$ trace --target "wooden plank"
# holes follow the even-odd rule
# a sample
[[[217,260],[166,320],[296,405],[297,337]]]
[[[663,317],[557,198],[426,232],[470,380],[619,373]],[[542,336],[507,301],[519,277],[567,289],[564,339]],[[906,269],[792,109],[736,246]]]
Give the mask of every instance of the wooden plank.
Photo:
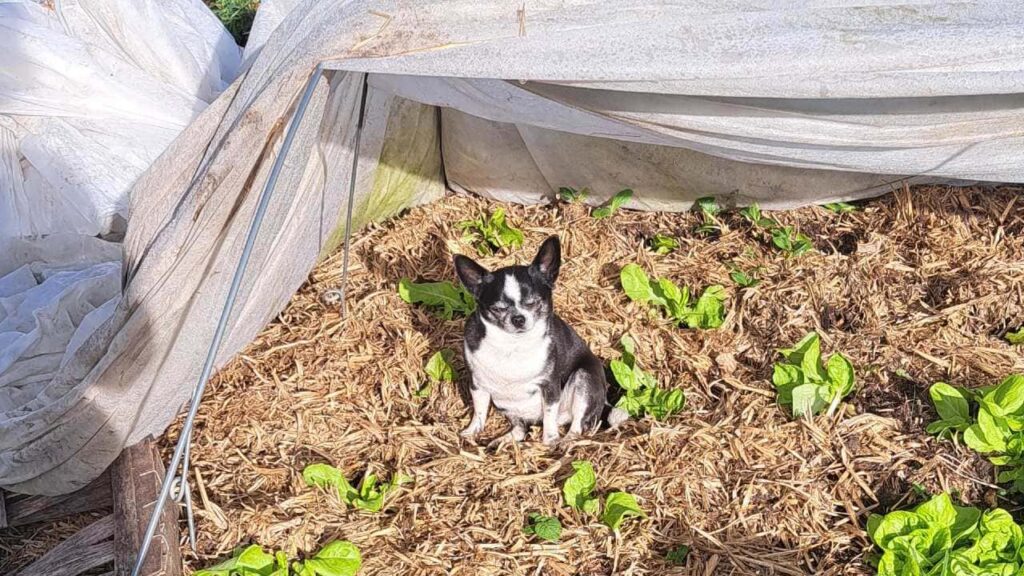
[[[121,455],[111,468],[111,480],[115,521],[114,534],[114,576],[127,576],[131,573],[153,509],[158,498],[165,469],[154,442],[146,440],[124,450]],[[142,576],[181,576],[182,570],[179,545],[178,506],[170,501],[163,511],[161,523],[153,540],[141,573]]]
[[[109,515],[84,528],[17,573],[16,576],[77,576],[83,572],[111,563],[114,558],[114,544],[112,538],[114,531],[114,515]]]
[[[44,496],[23,496],[6,494],[7,523],[13,527],[39,522],[50,521],[71,515],[96,510],[111,508],[111,489],[109,472],[105,472],[101,476],[85,487],[70,494],[56,497]]]

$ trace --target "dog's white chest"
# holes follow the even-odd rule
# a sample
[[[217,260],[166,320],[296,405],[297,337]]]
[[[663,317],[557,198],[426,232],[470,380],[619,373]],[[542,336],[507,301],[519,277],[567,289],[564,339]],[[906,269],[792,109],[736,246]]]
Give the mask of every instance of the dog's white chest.
[[[548,375],[549,368],[548,356],[550,340],[543,325],[523,334],[510,334],[485,323],[486,334],[476,351],[471,351],[467,346],[465,352],[467,362],[472,372],[474,384],[488,392],[495,406],[512,416],[529,419],[539,418],[543,406],[539,385]]]

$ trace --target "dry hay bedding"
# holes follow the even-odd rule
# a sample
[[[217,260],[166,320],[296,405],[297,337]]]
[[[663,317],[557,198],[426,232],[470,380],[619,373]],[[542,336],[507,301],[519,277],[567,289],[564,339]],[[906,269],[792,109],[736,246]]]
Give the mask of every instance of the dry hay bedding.
[[[979,387],[1024,366],[1019,354],[998,337],[1024,320],[1024,207],[1017,188],[902,190],[865,204],[860,212],[839,215],[814,207],[775,215],[812,236],[818,251],[788,259],[761,239],[735,214],[724,215],[725,231],[712,239],[695,234],[697,215],[622,211],[607,220],[593,220],[583,205],[504,206],[527,236],[523,250],[483,260],[491,266],[527,261],[545,236],[558,232],[563,240],[565,262],[555,297],[557,310],[606,361],[617,356],[618,337],[628,332],[637,340],[639,362],[665,385],[686,390],[685,411],[661,423],[642,419],[554,454],[535,441],[494,451],[459,442],[468,415],[454,386],[435,387],[428,398],[416,398],[427,356],[442,348],[461,349],[462,320],[446,321],[400,300],[395,288],[399,278],[454,279],[450,254],[469,251],[455,223],[492,210],[496,203],[457,194],[365,230],[354,237],[347,321],[319,297],[340,284],[340,254],[323,262],[277,320],[212,382],[199,413],[194,450],[199,528],[198,557],[186,550],[187,564],[194,569],[225,555],[241,543],[254,542],[301,555],[332,539],[351,539],[362,549],[365,574],[705,574],[865,574],[868,543],[862,530],[867,513],[911,503],[915,484],[927,490],[954,490],[971,503],[995,502],[991,470],[983,460],[922,432],[933,415],[925,390],[936,379]],[[844,351],[858,368],[858,390],[838,415],[793,422],[775,402],[769,374],[778,348],[793,343],[811,329],[822,332],[825,352]],[[731,294],[726,325],[710,332],[672,328],[626,299],[618,284],[618,270],[629,261],[694,288],[723,283]],[[403,472],[416,478],[377,516],[346,509],[332,496],[305,486],[300,475],[305,464],[327,460],[353,478],[371,466],[379,473]],[[562,506],[560,487],[574,459],[590,459],[598,472],[600,493],[622,488],[637,495],[649,519],[628,521],[617,539],[600,523]],[[561,544],[536,544],[521,532],[529,512],[556,515],[565,527]],[[644,239],[657,232],[679,236],[683,246],[671,255],[657,256],[644,247]],[[728,280],[729,264],[760,269],[761,285],[742,290]],[[693,547],[685,568],[669,568],[664,553],[682,543]],[[492,412],[484,439],[504,432],[504,420]],[[469,374],[456,358],[462,383]]]

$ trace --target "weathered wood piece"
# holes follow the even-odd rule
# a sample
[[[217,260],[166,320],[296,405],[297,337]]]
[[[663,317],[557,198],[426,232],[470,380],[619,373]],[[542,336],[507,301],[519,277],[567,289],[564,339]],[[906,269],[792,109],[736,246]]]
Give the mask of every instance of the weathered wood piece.
[[[87,486],[73,493],[61,496],[22,496],[5,493],[8,526],[14,527],[39,522],[51,521],[75,514],[96,510],[109,509],[111,505],[111,489],[109,473],[105,473]]]
[[[164,474],[164,467],[154,442],[147,440],[125,449],[110,469],[110,479],[113,496],[114,518],[114,576],[127,576],[131,574],[152,512],[155,508]],[[180,576],[182,568],[179,545],[178,506],[170,501],[164,508],[161,524],[156,533],[141,572],[142,576]]]
[[[108,515],[84,528],[52,549],[46,554],[18,572],[15,576],[77,576],[83,572],[108,564],[114,560],[114,543],[112,539],[114,531],[114,515]]]

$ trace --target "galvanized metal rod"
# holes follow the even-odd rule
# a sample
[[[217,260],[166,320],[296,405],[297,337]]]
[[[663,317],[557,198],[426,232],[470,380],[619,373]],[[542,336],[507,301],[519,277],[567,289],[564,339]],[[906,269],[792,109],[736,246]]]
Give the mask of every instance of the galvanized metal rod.
[[[353,208],[362,129],[364,124],[367,93],[368,74],[363,73],[363,80],[361,84],[361,94],[353,152],[346,220],[344,235],[343,265],[339,307],[342,320],[345,316],[345,305],[349,264],[350,243]]]
[[[161,519],[162,512],[166,504],[186,447],[190,442],[195,419],[206,384],[212,372],[218,350],[224,335],[232,309],[242,282],[253,247],[286,157],[296,135],[323,70],[322,65],[318,65],[311,75],[293,116],[282,145],[260,197],[248,231],[244,247],[234,273],[228,294],[201,373],[190,400],[189,410],[161,487],[160,493],[148,525],[131,576],[141,576],[142,567]]]

